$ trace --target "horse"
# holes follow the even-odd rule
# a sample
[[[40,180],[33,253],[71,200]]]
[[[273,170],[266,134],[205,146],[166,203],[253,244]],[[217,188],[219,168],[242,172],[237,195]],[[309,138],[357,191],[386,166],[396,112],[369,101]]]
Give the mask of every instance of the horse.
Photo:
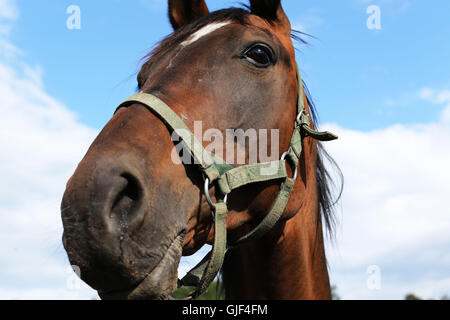
[[[317,133],[314,107],[297,66],[290,22],[279,0],[251,0],[248,6],[210,12],[204,0],[168,0],[169,16],[174,32],[163,40],[145,57],[137,78],[139,93],[125,101],[95,139],[67,184],[61,204],[63,228],[63,244],[71,264],[78,266],[81,278],[99,293],[101,299],[168,299],[178,285],[196,285],[192,298],[201,294],[220,271],[227,299],[331,299],[331,291],[324,246],[324,227],[331,231],[333,224],[331,178],[324,164],[325,151],[320,142],[336,139],[331,133]],[[250,161],[249,135],[240,140],[235,137],[219,143],[228,154],[244,151],[244,163],[232,163],[205,149],[204,142],[191,132],[200,120],[203,128],[224,134],[229,130],[276,130],[279,139],[269,138],[266,147],[277,146],[278,155],[286,150],[280,160],[266,161],[266,167],[260,167],[261,155]],[[178,281],[178,267],[181,257],[194,254],[206,244],[212,244],[213,250],[188,276]],[[183,154],[193,161],[174,161]],[[260,172],[271,167],[276,168],[265,175]]]

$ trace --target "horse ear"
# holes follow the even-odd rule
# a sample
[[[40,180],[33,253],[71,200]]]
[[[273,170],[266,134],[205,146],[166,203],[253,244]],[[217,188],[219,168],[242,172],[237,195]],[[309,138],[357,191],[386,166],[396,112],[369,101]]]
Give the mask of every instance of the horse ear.
[[[210,13],[204,0],[169,0],[168,4],[170,21],[175,31],[176,30],[183,26],[192,22]]]
[[[272,23],[278,24],[285,28],[287,32],[291,32],[291,28],[289,20],[283,9],[281,4],[281,0],[250,0],[250,8],[252,13],[261,17]]]

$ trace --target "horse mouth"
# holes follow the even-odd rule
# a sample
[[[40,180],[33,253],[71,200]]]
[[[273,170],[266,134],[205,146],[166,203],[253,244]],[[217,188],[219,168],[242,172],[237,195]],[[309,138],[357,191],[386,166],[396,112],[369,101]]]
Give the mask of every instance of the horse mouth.
[[[102,300],[163,300],[168,299],[174,290],[176,289],[178,277],[178,267],[182,252],[182,245],[186,232],[184,229],[173,241],[159,263],[140,281],[126,289],[115,290],[106,292],[97,291]]]

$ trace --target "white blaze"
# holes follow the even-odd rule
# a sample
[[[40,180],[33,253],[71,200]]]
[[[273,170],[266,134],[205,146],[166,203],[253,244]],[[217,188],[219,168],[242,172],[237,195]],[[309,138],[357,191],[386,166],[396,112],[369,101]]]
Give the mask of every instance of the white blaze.
[[[207,25],[202,28],[195,33],[191,35],[188,39],[181,43],[181,46],[185,47],[197,41],[201,38],[225,26],[231,23],[228,21],[224,21],[226,22],[222,22],[212,23]]]

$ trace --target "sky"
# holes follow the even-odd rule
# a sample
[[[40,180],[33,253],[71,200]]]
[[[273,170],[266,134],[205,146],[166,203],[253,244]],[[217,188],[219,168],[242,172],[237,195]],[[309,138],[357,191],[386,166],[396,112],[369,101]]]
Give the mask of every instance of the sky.
[[[446,200],[450,192],[450,67],[450,24],[448,17],[450,2],[443,0],[428,1],[410,0],[325,0],[312,2],[284,0],[284,7],[294,29],[310,34],[307,45],[297,44],[297,59],[319,113],[320,127],[337,133],[341,139],[326,144],[327,149],[341,167],[345,180],[344,192],[337,209],[338,225],[335,241],[327,241],[330,278],[342,299],[401,299],[410,292],[427,299],[437,299],[450,293],[450,214]],[[2,149],[0,156],[0,217],[0,299],[97,299],[96,292],[77,279],[71,270],[61,243],[62,228],[59,208],[65,184],[98,132],[109,121],[118,103],[135,92],[141,59],[159,41],[172,31],[167,16],[167,2],[162,0],[93,1],[79,0],[46,0],[34,1],[0,0],[0,141]],[[80,29],[69,29],[66,21],[71,17],[66,9],[75,4],[80,10]],[[239,1],[207,1],[210,11],[239,5]],[[379,9],[380,25],[372,25],[373,6]],[[182,259],[181,272],[197,258]]]

